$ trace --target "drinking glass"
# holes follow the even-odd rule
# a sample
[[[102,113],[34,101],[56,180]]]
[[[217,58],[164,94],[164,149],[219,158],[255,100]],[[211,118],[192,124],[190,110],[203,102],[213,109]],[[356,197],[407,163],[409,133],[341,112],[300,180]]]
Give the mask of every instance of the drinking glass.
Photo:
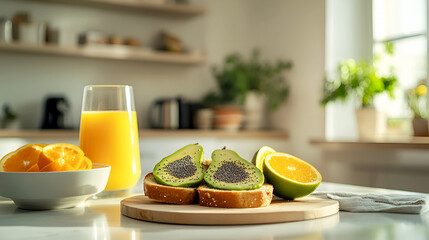
[[[103,163],[111,166],[111,170],[108,182],[105,190],[94,198],[115,197],[124,196],[130,194],[133,186],[137,183],[141,175],[139,145],[137,118],[134,103],[133,91],[131,86],[125,85],[91,85],[84,88],[81,118],[80,133],[80,147],[84,151],[85,155],[95,163]]]

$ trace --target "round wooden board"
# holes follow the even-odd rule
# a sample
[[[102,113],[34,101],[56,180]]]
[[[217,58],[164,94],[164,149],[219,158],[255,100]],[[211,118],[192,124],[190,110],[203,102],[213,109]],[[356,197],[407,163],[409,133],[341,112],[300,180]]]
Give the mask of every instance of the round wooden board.
[[[292,201],[278,200],[273,200],[270,206],[261,208],[239,208],[241,209],[204,207],[196,204],[190,205],[178,205],[162,203],[153,201],[142,195],[127,198],[121,201],[121,213],[126,216],[136,219],[153,222],[179,224],[202,225],[229,225],[252,224],[274,223],[298,221],[320,218],[332,215],[338,213],[339,209],[339,204],[336,200],[325,199],[309,196]]]

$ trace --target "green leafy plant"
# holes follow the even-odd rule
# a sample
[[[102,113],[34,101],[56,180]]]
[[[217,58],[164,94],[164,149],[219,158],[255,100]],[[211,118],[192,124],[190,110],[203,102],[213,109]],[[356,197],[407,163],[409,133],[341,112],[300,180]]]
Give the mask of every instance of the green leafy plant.
[[[4,121],[5,120],[13,120],[17,118],[18,117],[17,114],[12,111],[10,106],[7,104],[3,106]]]
[[[229,104],[234,103],[243,104],[245,100],[246,95],[250,90],[265,95],[267,99],[267,104],[271,110],[275,110],[282,103],[286,100],[289,92],[289,86],[285,83],[284,71],[291,69],[292,63],[288,61],[278,60],[276,62],[264,61],[260,59],[260,53],[256,48],[252,53],[249,59],[245,59],[241,55],[236,53],[226,56],[222,67],[213,67],[213,73],[217,82],[218,87],[217,91],[210,92],[205,96],[203,101],[208,105]]]
[[[340,62],[338,68],[338,77],[333,80],[325,79],[323,98],[321,102],[324,105],[337,100],[344,100],[353,95],[359,100],[358,104],[362,107],[369,107],[373,106],[373,101],[375,96],[385,92],[392,98],[394,97],[394,91],[398,84],[397,79],[392,67],[386,76],[381,76],[376,66],[377,61],[379,61],[379,57],[375,56],[373,60],[369,61],[358,61],[351,59]],[[385,46],[386,51],[389,55],[393,55],[393,47],[391,43],[386,43]]]
[[[409,107],[413,113],[415,119],[416,118],[427,118],[428,116],[427,101],[427,88],[424,84],[420,84],[415,88],[408,90],[407,95],[407,102]]]

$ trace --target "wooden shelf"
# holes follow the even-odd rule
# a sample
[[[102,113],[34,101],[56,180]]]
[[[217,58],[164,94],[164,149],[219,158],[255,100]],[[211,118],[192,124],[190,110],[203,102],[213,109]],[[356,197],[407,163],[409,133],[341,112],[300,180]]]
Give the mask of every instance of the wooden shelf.
[[[334,140],[318,139],[314,139],[310,140],[310,144],[325,147],[332,149],[369,148],[369,147],[380,148],[400,148],[423,149],[429,149],[429,137],[396,137],[394,138],[372,139],[346,140]]]
[[[156,137],[185,137],[190,138],[194,137],[199,138],[265,138],[288,139],[288,133],[284,131],[274,130],[231,131],[221,130],[197,130],[193,129],[185,130],[169,130],[147,129],[139,130],[139,138]],[[78,130],[0,130],[0,138],[78,138],[79,134]]]
[[[199,130],[195,129],[183,130],[174,130],[148,129],[139,131],[139,136],[142,137],[197,137],[220,138],[274,138],[287,139],[289,135],[287,132],[278,130],[242,130],[238,131],[218,130]]]
[[[40,2],[59,3],[65,4],[86,6],[100,8],[105,8],[110,9],[149,13],[160,14],[165,14],[181,16],[194,16],[202,14],[207,10],[202,6],[186,4],[159,3],[141,0],[35,0]]]
[[[31,53],[77,57],[90,58],[139,61],[163,63],[186,64],[190,65],[195,64],[200,64],[205,62],[205,56],[194,54],[185,54],[161,52],[122,46],[113,46],[81,47],[63,47],[52,45],[31,45],[12,43],[0,43],[0,51],[18,52],[25,53]]]

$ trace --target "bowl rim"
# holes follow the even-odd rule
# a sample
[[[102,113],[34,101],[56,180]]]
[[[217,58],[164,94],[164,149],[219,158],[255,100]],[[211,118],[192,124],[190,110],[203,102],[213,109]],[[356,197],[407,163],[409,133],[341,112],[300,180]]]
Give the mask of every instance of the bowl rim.
[[[70,174],[78,172],[89,171],[103,171],[107,169],[111,170],[111,166],[106,164],[97,163],[93,163],[93,166],[97,166],[97,168],[94,168],[82,170],[61,171],[40,172],[0,172],[0,174],[35,174],[42,175],[55,174],[61,174],[68,173]]]

